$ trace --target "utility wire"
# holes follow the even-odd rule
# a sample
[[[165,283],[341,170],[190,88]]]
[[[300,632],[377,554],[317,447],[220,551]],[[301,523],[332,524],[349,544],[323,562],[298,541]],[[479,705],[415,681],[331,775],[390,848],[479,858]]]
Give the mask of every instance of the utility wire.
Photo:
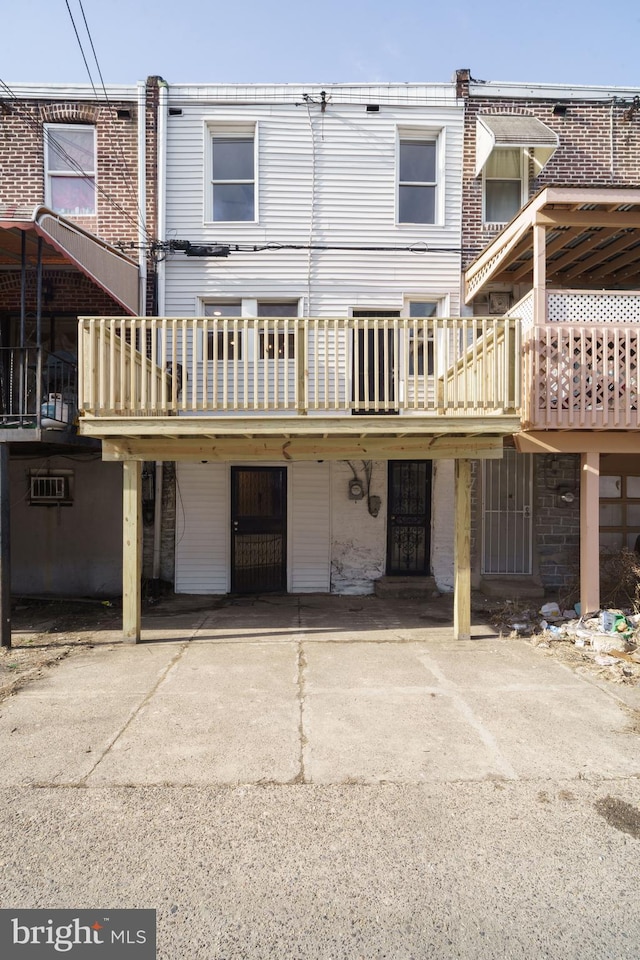
[[[66,5],[73,27],[78,44],[89,78],[96,99],[98,99],[97,93],[91,73],[84,51],[72,12],[68,0],[65,0]]]
[[[129,188],[138,213],[140,226],[141,224],[145,233],[149,237],[150,235],[147,229],[145,213],[141,206],[136,187],[134,186],[133,177],[129,168],[123,148],[121,143],[117,139],[116,143],[119,150],[126,176],[129,182]],[[85,27],[100,80],[105,100],[110,109],[113,109],[110,103],[105,83],[98,59],[90,29],[85,14],[82,0],[78,0]],[[86,60],[76,29],[76,35],[86,65]],[[113,138],[110,130],[109,137],[113,144]],[[69,6],[68,0],[66,0],[68,10]],[[94,92],[93,81],[91,81]],[[90,81],[91,77],[89,73]]]

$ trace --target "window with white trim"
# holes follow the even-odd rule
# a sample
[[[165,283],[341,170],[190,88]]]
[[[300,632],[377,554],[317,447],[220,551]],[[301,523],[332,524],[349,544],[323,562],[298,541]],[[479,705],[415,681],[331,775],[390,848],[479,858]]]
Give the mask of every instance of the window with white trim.
[[[414,376],[414,372],[421,376],[425,373],[432,374],[434,370],[434,342],[432,333],[427,334],[425,344],[424,324],[422,330],[416,334],[412,328],[409,332],[409,374]],[[409,318],[424,319],[438,316],[439,301],[409,301]],[[425,370],[425,354],[426,356],[426,371]]]
[[[484,167],[483,178],[484,223],[507,223],[518,213],[526,198],[526,182],[524,156],[524,150],[517,148],[497,148],[493,150]]]
[[[252,222],[256,220],[256,146],[255,129],[244,126],[235,128],[230,125],[210,128],[210,187],[208,204],[209,210],[206,219],[215,222]]]
[[[45,124],[44,150],[45,168],[45,203],[54,211],[67,216],[94,215],[96,211],[96,132],[94,126],[75,124]]]
[[[435,224],[437,219],[437,138],[401,134],[399,139],[398,158],[398,223]]]
[[[260,332],[260,359],[293,359],[295,355],[295,336],[293,332],[289,332],[286,338],[284,332],[269,332],[267,334]],[[298,317],[298,300],[277,302],[273,301],[259,301],[257,307],[258,317],[285,318]]]
[[[208,359],[212,359],[216,354],[216,344],[217,342],[217,356],[221,358],[226,356],[228,360],[242,359],[242,338],[240,332],[235,336],[233,331],[218,331],[214,343],[214,333],[209,331],[207,344],[208,354]],[[209,317],[240,317],[242,313],[242,301],[211,301],[204,304],[204,316]]]
[[[282,301],[245,299],[239,300],[202,301],[202,312],[205,317],[226,318],[241,318],[253,317],[278,320],[298,317],[300,313],[300,303],[299,299]],[[292,324],[288,326],[286,340],[283,323],[278,323],[278,330],[268,331],[268,324],[260,325],[257,343],[257,350],[260,359],[295,359],[295,335]],[[242,360],[244,351],[242,328],[235,331],[230,323],[227,328],[216,332],[214,342],[214,332],[208,332],[207,343],[208,359],[225,357],[229,360]],[[249,342],[249,355],[253,350]]]

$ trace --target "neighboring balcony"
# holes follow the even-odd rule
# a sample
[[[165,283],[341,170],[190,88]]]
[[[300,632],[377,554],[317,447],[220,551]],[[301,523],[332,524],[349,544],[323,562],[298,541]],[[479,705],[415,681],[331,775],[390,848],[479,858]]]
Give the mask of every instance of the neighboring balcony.
[[[638,394],[638,363],[640,355],[640,292],[552,290],[546,292],[545,323],[533,325],[533,293],[529,294],[509,311],[509,315],[521,318],[523,343],[523,427],[527,430],[639,429],[640,425]]]
[[[74,424],[77,414],[77,364],[66,358],[34,347],[1,347],[0,352],[0,439],[11,441],[29,441],[43,439],[43,431],[75,432]]]
[[[118,419],[189,417],[189,433],[210,431],[213,418],[219,431],[233,417],[275,432],[284,421],[307,433],[324,429],[320,421],[329,422],[336,431],[360,432],[372,418],[384,423],[386,432],[399,432],[413,423],[413,432],[446,421],[492,422],[497,432],[507,432],[520,414],[520,326],[513,318],[253,318],[115,318],[81,318],[79,339],[81,376],[79,402],[83,428],[97,436],[101,428],[92,419]],[[165,425],[167,433],[178,434],[188,426],[173,419]],[[140,419],[136,432],[159,430]],[[199,427],[192,421],[198,417],[208,420]],[[131,421],[126,429],[136,433]]]

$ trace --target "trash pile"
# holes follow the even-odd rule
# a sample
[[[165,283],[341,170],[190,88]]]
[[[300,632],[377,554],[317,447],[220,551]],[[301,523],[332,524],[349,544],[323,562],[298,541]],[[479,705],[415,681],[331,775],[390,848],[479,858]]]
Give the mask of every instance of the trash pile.
[[[640,614],[618,609],[608,609],[582,615],[579,603],[572,609],[561,609],[557,603],[551,602],[543,605],[537,612],[520,610],[516,615],[509,618],[508,624],[512,633],[530,636],[535,646],[550,648],[560,642],[572,644],[583,655],[580,659],[592,661],[609,678],[619,682],[640,683]]]

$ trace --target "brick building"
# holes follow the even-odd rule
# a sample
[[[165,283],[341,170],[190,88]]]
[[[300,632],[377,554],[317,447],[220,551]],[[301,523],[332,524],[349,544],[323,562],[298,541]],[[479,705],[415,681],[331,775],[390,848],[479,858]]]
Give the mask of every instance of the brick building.
[[[636,324],[640,323],[638,207],[640,178],[640,90],[473,81],[468,71],[457,71],[458,92],[465,104],[462,224],[464,300],[473,314],[510,315],[522,326],[523,427],[501,461],[485,465],[476,480],[474,580],[490,591],[493,578],[513,577],[522,591],[528,587],[568,592],[581,569],[581,593],[597,606],[597,558],[600,550],[633,549],[640,530],[640,457],[638,453]]]
[[[110,595],[121,590],[121,483],[119,466],[102,463],[99,442],[77,436],[78,316],[123,316],[154,311],[155,275],[148,257],[155,219],[157,77],[147,84],[96,91],[87,85],[3,85],[0,94],[0,492],[3,505],[2,559],[3,643],[8,642],[8,593],[35,595]]]

